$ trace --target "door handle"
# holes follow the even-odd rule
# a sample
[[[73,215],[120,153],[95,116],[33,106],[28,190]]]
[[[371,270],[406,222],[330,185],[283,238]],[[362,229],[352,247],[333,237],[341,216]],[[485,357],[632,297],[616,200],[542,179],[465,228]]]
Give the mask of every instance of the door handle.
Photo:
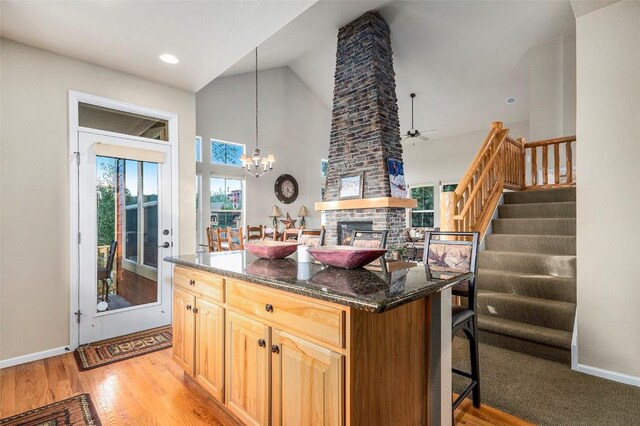
[[[158,246],[160,248],[168,248],[170,247],[170,243],[168,242],[164,242],[163,244]]]

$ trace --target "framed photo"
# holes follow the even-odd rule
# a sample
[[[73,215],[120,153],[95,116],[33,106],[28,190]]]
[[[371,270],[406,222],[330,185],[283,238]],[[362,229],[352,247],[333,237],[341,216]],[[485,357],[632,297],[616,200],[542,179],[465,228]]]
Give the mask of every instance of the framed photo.
[[[339,199],[358,199],[363,198],[363,173],[358,173],[356,174],[346,175],[340,178],[339,195]]]
[[[391,191],[391,197],[402,198],[407,198],[407,189],[405,181],[403,161],[401,159],[389,157],[388,160],[388,167]]]

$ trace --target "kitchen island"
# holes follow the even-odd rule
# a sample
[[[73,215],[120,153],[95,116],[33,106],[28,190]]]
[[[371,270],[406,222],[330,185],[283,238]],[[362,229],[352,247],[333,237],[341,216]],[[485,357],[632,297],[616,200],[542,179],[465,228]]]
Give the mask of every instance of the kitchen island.
[[[173,306],[174,360],[227,410],[244,424],[303,425],[309,424],[338,425],[407,425],[446,424],[451,422],[450,351],[450,287],[469,278],[469,274],[434,278],[424,266],[408,263],[383,263],[376,269],[343,270],[312,263],[297,263],[295,256],[278,260],[259,259],[244,250],[164,258],[175,265]]]

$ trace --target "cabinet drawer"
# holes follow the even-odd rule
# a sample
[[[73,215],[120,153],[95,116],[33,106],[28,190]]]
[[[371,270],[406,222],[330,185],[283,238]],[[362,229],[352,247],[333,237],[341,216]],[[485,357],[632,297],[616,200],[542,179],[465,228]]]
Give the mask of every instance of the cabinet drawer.
[[[304,299],[280,291],[229,279],[227,279],[227,302],[228,306],[281,325],[284,330],[293,330],[339,347],[344,347],[344,330],[345,314],[344,310],[319,303],[311,299]]]
[[[174,272],[174,284],[178,287],[198,296],[205,297],[214,301],[224,302],[224,278],[210,273],[189,269],[179,267],[175,267]]]

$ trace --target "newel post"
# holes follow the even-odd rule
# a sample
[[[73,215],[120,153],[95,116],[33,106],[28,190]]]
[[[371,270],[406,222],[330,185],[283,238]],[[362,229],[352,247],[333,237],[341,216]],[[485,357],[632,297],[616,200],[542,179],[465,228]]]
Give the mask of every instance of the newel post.
[[[456,231],[455,220],[454,222],[456,200],[456,196],[455,192],[442,192],[440,196],[440,225],[441,231]]]

